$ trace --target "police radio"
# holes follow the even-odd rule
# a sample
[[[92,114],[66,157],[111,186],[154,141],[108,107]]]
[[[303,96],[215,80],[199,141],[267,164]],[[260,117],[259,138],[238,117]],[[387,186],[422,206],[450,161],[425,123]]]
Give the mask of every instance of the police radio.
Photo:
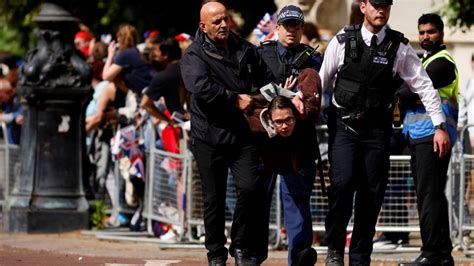
[[[317,50],[319,47],[319,45],[315,45],[317,46],[314,48],[310,46],[307,46],[305,50],[301,53],[294,59],[292,65],[291,63],[292,71],[290,72],[294,72],[294,70],[298,70],[297,71],[309,60],[315,55],[319,54],[318,50]]]
[[[356,36],[350,36],[349,39],[349,46],[350,58],[355,59],[357,59],[358,55],[357,43],[357,39]]]

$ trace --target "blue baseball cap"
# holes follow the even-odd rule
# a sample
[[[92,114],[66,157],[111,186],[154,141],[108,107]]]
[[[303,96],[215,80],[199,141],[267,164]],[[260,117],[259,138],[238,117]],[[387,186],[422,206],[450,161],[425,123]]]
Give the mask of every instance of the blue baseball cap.
[[[284,22],[285,21],[292,20],[296,20],[304,23],[304,15],[302,11],[299,7],[292,5],[287,5],[282,8],[278,14],[277,19],[277,23],[280,24]]]

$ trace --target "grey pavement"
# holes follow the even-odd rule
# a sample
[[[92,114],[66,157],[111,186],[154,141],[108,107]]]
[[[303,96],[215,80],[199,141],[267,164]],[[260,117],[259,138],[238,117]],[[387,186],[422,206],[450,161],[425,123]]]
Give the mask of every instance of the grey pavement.
[[[14,234],[0,233],[0,265],[121,265],[207,265],[205,248],[199,244],[182,245],[159,243],[157,239],[148,237],[142,234],[129,237],[123,237],[121,241],[114,237],[109,238],[104,234],[97,234],[90,231],[82,232],[78,232],[55,234]],[[372,265],[397,265],[401,262],[412,260],[419,254],[411,248],[410,252],[387,250],[378,250],[372,257]],[[283,250],[269,252],[269,259],[262,265],[286,265],[287,252]],[[468,258],[460,251],[454,252],[456,265],[474,265],[474,259]],[[318,265],[324,265],[325,248],[318,248]],[[228,259],[228,265],[233,265],[233,259]]]

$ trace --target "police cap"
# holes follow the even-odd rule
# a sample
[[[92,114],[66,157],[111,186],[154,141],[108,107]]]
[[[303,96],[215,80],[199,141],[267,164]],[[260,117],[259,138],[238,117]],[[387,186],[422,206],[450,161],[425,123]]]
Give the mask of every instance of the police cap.
[[[386,5],[391,5],[393,4],[393,0],[369,0],[371,4]]]
[[[280,24],[284,22],[285,21],[292,20],[296,20],[304,23],[304,15],[302,11],[299,7],[292,5],[287,5],[282,8],[278,14],[277,19],[277,23]]]

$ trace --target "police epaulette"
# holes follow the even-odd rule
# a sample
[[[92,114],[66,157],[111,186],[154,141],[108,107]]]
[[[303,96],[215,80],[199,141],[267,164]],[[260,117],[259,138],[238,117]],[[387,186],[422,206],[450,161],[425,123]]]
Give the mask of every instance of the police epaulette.
[[[361,26],[361,24],[357,24],[353,25],[346,25],[344,28],[344,32],[336,35],[336,37],[339,43],[344,43],[349,35],[348,32],[354,32],[360,30]]]
[[[360,30],[361,26],[360,24],[357,24],[353,25],[346,25],[344,28],[344,30],[345,32],[350,31],[356,31]]]
[[[345,42],[347,37],[347,33],[339,33],[341,34],[337,34],[336,37],[339,43],[343,43]]]
[[[406,45],[410,42],[409,41],[408,39],[404,37],[404,34],[398,31],[391,29],[387,29],[390,30],[400,41],[400,42]]]
[[[275,45],[277,42],[274,40],[268,40],[266,41],[260,42],[260,46],[271,45]]]

